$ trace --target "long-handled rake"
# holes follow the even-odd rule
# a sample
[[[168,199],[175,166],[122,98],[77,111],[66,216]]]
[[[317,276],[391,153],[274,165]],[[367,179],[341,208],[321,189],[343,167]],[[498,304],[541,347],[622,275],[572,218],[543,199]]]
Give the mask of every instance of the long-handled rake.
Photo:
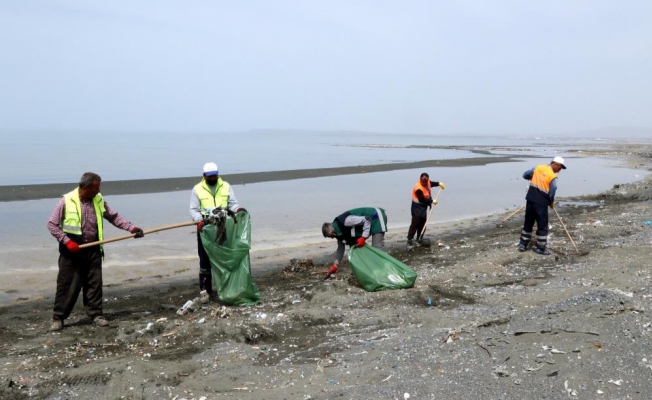
[[[510,214],[499,224],[498,225],[499,229],[501,227],[509,220],[515,215],[521,211],[525,206],[525,205],[520,206],[520,207]]]
[[[132,238],[137,234],[133,233],[132,234],[124,235],[109,239],[83,244],[79,246],[80,249],[118,241]],[[186,226],[195,225],[198,223],[194,221],[190,221],[188,222],[180,223],[154,228],[148,230],[144,230],[144,234],[148,234],[157,232]]]
[[[588,251],[580,251],[574,241],[566,227],[562,219],[556,209],[557,208],[553,208],[553,209],[559,220],[567,235],[575,249],[577,255],[586,255],[590,252]]]
[[[418,240],[423,240],[423,237],[425,233],[428,222],[433,211],[435,207],[434,201],[435,203],[438,199],[440,192],[441,194],[442,189],[440,187],[439,190],[433,202],[433,204],[427,218],[423,228],[421,232],[418,236]]]

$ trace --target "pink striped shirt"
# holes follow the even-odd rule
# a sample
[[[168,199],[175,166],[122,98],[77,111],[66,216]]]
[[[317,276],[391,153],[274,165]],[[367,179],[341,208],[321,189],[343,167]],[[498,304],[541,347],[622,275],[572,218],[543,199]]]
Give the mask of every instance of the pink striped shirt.
[[[92,201],[81,201],[82,221],[82,244],[93,242],[98,240],[98,228],[96,214]],[[59,242],[64,244],[70,240],[62,230],[60,226],[63,218],[65,207],[65,201],[62,196],[57,203],[49,218],[47,225],[49,231]],[[134,225],[109,207],[105,200],[104,206],[106,210],[103,217],[116,227],[128,231],[132,229]]]

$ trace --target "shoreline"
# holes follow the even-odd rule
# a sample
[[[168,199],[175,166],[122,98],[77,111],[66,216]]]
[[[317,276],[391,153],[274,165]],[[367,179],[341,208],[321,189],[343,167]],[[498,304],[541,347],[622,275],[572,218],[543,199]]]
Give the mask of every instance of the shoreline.
[[[367,165],[292,170],[254,172],[220,175],[232,185],[240,185],[267,182],[326,177],[420,168],[481,166],[496,163],[517,162],[516,156],[497,155],[489,157],[465,158],[441,160],[430,160],[402,163],[388,163]],[[164,178],[114,181],[102,181],[102,192],[112,195],[146,194],[168,192],[185,191],[192,187],[200,180],[201,176],[188,177]],[[17,185],[0,186],[0,202],[57,198],[68,191],[77,183],[51,183],[49,184]],[[523,155],[517,158],[527,158],[531,156]]]

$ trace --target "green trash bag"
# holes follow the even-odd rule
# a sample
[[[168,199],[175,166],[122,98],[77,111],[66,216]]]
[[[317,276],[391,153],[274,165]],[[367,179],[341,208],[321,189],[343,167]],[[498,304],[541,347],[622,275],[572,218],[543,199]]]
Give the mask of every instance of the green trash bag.
[[[417,275],[411,268],[382,251],[366,244],[365,246],[359,248],[354,246],[349,249],[348,258],[353,274],[360,282],[365,290],[372,292],[377,291],[410,288],[414,286]]]
[[[220,301],[227,305],[234,305],[241,306],[257,304],[260,300],[260,294],[251,276],[250,261],[249,253],[251,240],[250,235],[251,231],[250,218],[248,212],[238,212],[236,216],[237,224],[231,216],[227,218],[224,224],[224,237],[218,241],[218,227],[213,224],[206,224],[202,230],[200,235],[202,243],[210,260],[211,266],[213,285],[218,295]]]

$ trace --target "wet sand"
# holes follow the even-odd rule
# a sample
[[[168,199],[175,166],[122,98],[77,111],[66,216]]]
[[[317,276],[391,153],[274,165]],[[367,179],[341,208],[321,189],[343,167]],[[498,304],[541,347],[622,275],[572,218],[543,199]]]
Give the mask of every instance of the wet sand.
[[[493,163],[516,162],[515,158],[504,156],[467,158],[444,160],[429,160],[406,163],[392,163],[371,165],[313,169],[270,171],[234,174],[224,174],[223,178],[233,185],[323,177],[389,171],[407,169],[437,167],[456,167],[488,165]],[[180,177],[172,178],[114,181],[102,181],[102,188],[103,192],[115,195],[157,193],[187,190],[197,183],[200,177]],[[0,202],[56,198],[69,191],[72,183],[56,183],[52,184],[24,185],[12,185],[0,186]]]

